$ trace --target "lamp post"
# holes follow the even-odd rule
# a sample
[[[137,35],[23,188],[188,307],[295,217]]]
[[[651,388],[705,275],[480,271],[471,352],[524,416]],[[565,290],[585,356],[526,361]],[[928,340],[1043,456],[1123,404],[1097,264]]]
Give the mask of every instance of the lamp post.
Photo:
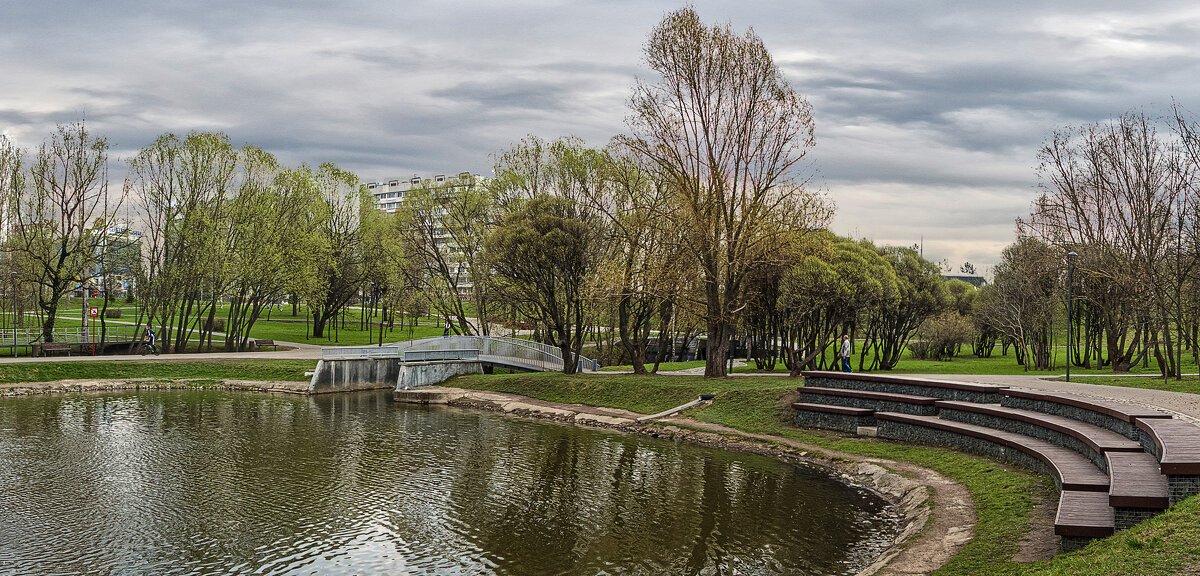
[[[1068,325],[1067,342],[1066,371],[1066,381],[1070,383],[1070,377],[1072,342],[1073,327],[1072,318],[1072,305],[1073,271],[1078,254],[1073,251],[1067,254],[1068,266],[1067,314]]]

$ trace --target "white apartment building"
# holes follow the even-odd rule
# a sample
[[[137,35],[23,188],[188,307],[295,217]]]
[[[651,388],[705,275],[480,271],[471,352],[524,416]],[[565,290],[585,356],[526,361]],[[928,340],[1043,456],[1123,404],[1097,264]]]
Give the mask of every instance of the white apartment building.
[[[407,179],[391,179],[384,181],[366,183],[374,198],[377,206],[381,211],[388,213],[394,213],[404,198],[407,191],[424,186],[435,187],[447,187],[452,189],[469,185],[474,181],[478,182],[481,178],[468,172],[463,172],[449,177],[444,174],[439,174],[429,178],[423,178],[416,175]]]
[[[473,175],[469,172],[462,172],[452,176],[437,174],[430,178],[423,178],[416,175],[407,179],[394,179],[367,183],[368,189],[372,194],[379,210],[386,213],[394,213],[402,203],[408,191],[424,187],[445,189],[451,195],[457,190],[474,184],[479,185],[483,179],[477,175]],[[474,288],[469,279],[466,263],[459,262],[454,272],[459,278],[456,287],[461,299],[470,300],[473,296]],[[455,252],[455,247],[451,243],[450,235],[439,233],[436,243],[444,250],[451,253]]]

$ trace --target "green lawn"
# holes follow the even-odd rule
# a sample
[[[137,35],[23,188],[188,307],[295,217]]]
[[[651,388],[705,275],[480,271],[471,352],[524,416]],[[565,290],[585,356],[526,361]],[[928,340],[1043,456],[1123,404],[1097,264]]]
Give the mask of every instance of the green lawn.
[[[271,312],[269,321],[265,313],[255,324],[251,332],[251,338],[328,345],[368,345],[379,341],[378,314],[368,330],[359,330],[359,310],[347,311],[345,327],[339,322],[336,328],[327,325],[326,336],[321,338],[310,338],[311,326],[305,322],[308,309],[301,305],[297,316],[291,316],[291,306],[285,306],[280,310]],[[398,326],[384,334],[385,343],[442,335],[443,328],[437,319],[422,318],[419,325],[410,330],[408,326]],[[79,299],[73,299],[72,306],[60,309],[60,313],[56,318],[56,327],[60,328],[81,326]],[[107,320],[109,327],[131,327],[137,320],[136,306],[121,303],[124,317]],[[218,309],[218,319],[228,313],[228,304],[221,304]],[[27,315],[26,324],[37,322],[35,317]],[[99,320],[93,320],[93,326],[99,326]]]
[[[27,363],[0,365],[0,383],[50,382],[63,380],[92,379],[162,378],[305,382],[310,380],[303,372],[314,370],[317,361],[298,360],[249,359],[196,361],[156,359],[139,361],[53,362]]]
[[[705,367],[705,361],[699,359],[698,361],[676,362],[664,362],[659,365],[659,371],[663,372],[681,370],[701,367]],[[632,371],[632,365],[626,365],[622,366],[610,366],[602,367],[601,371],[613,372],[614,371]],[[645,366],[648,371],[653,368],[653,363],[647,363]]]

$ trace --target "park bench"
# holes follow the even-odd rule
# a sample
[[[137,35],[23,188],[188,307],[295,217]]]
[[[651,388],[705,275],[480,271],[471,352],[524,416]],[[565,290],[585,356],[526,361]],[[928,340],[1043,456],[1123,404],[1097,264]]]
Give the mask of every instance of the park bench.
[[[938,399],[933,397],[838,388],[806,387],[797,388],[799,402],[866,408],[879,411],[932,415],[937,413],[936,403]]]
[[[51,353],[64,352],[70,357],[70,346],[68,343],[58,342],[45,342],[35,346],[34,355],[36,356],[41,355],[50,356]]]
[[[801,373],[805,379],[805,385],[826,388],[846,388],[878,392],[934,397],[945,400],[954,400],[985,403],[1000,403],[999,391],[1006,387],[992,385],[956,382],[910,377],[824,371],[806,371]]]
[[[251,341],[251,349],[256,350],[268,346],[272,347],[273,349],[277,351],[278,347],[276,343],[272,340],[268,339],[255,339]]]

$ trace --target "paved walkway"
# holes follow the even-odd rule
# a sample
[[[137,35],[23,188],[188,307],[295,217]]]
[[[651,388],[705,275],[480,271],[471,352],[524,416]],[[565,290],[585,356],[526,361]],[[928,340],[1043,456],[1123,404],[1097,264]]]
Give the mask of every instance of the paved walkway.
[[[1062,382],[1045,379],[1058,376],[1004,375],[974,375],[932,374],[930,375],[910,375],[925,378],[998,385],[1035,390],[1064,392],[1148,406],[1181,417],[1194,423],[1200,425],[1200,395],[1156,390],[1087,384],[1074,382]],[[1137,378],[1142,376],[1127,376],[1131,378]]]

